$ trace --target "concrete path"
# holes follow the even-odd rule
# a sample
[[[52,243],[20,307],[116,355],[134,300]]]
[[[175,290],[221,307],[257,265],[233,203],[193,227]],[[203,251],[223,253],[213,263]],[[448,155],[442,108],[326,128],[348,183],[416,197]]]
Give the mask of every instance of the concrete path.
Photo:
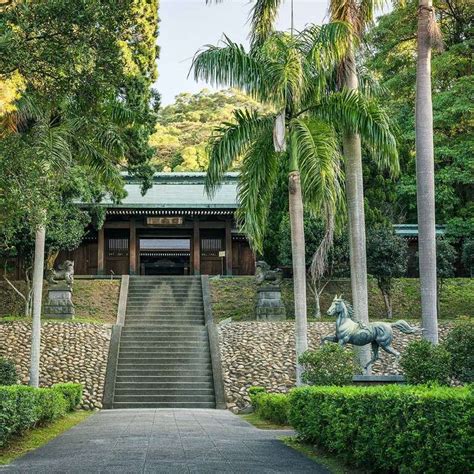
[[[285,431],[270,431],[257,429],[230,412],[222,410],[191,409],[125,409],[121,410],[108,410],[99,412],[44,446],[18,459],[10,465],[0,469],[0,473],[129,473],[290,473],[302,472],[320,474],[328,474],[327,470],[298,452],[286,446],[278,438],[292,434]]]

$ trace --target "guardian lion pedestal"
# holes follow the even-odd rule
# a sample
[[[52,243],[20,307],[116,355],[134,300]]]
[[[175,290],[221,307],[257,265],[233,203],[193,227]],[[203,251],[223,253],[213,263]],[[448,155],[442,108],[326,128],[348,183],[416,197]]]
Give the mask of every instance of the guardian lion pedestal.
[[[268,264],[263,261],[259,261],[256,265],[257,298],[256,307],[256,316],[257,320],[274,321],[286,320],[286,310],[281,298],[281,290],[280,286],[282,278],[281,270],[271,270]]]
[[[48,289],[48,301],[44,308],[44,318],[69,319],[74,319],[75,309],[72,300],[72,288],[67,285],[57,285]]]

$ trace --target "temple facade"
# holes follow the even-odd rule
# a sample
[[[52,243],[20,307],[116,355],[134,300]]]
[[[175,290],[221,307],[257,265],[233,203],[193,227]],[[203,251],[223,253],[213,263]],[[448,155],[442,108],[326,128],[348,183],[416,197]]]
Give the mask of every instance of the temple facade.
[[[154,178],[152,187],[142,196],[140,182],[131,178],[126,178],[125,189],[128,195],[119,203],[105,200],[100,204],[106,208],[106,221],[99,231],[89,230],[81,245],[75,251],[61,252],[58,262],[68,258],[74,260],[76,275],[194,275],[198,274],[219,275],[249,275],[255,272],[255,258],[247,240],[236,228],[234,214],[238,207],[237,194],[238,173],[227,173],[221,186],[211,198],[207,196],[204,187],[205,173],[157,173]]]

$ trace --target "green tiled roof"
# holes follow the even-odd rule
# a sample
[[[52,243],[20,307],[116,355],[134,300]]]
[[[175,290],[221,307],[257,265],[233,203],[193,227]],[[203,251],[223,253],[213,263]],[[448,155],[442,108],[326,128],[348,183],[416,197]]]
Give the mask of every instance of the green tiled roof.
[[[173,173],[157,173],[154,177],[152,187],[142,196],[140,181],[128,177],[124,178],[126,182],[125,187],[127,195],[120,203],[116,204],[109,200],[105,200],[101,203],[108,208],[155,208],[178,209],[194,208],[207,209],[236,209],[238,205],[237,195],[238,173],[227,173],[222,185],[212,198],[208,197],[204,190],[205,173],[196,173],[177,172]]]
[[[396,234],[403,237],[418,237],[418,224],[396,224],[392,227],[394,227]],[[445,225],[436,225],[436,236],[445,235]]]

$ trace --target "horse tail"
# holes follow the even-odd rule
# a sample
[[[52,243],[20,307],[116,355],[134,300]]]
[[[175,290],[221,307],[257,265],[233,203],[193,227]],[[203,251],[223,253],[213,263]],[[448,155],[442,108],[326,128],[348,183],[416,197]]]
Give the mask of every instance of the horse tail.
[[[403,333],[408,334],[412,334],[416,332],[416,328],[411,327],[406,321],[402,320],[399,320],[394,323],[391,323],[391,326],[396,328],[400,330]]]

